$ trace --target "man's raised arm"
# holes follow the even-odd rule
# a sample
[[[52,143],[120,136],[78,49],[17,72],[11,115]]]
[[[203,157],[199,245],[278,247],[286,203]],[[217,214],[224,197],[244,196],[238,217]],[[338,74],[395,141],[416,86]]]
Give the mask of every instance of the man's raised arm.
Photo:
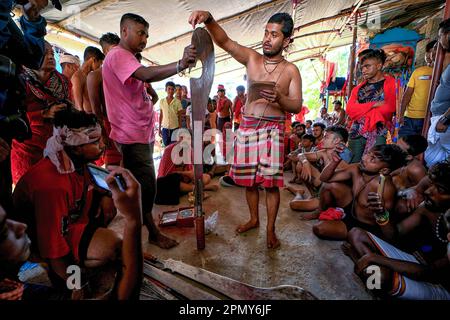
[[[193,29],[198,24],[204,23],[212,38],[215,43],[221,48],[230,54],[234,58],[243,65],[247,65],[249,60],[252,55],[257,55],[257,52],[244,46],[240,45],[236,42],[230,39],[226,33],[223,29],[214,19],[210,12],[204,11],[194,11],[189,18],[188,22],[192,25]]]

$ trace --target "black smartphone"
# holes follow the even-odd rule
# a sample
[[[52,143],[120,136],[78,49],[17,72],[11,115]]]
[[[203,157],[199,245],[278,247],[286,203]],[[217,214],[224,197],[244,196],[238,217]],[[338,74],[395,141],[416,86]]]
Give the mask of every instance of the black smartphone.
[[[88,164],[88,169],[95,185],[99,188],[106,191],[111,192],[111,191],[106,181],[106,177],[111,173],[109,171],[105,169],[92,164]],[[119,174],[118,174],[114,176],[114,177],[119,188],[123,193],[125,191],[127,187],[124,178]]]
[[[105,169],[92,164],[88,164],[87,166],[90,174],[95,185],[99,188],[106,191],[111,192],[106,182],[106,178],[109,174],[109,171]]]

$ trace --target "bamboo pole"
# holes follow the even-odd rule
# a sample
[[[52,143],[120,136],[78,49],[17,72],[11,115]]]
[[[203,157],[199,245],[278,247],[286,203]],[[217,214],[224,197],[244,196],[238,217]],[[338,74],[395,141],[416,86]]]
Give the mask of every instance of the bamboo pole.
[[[353,89],[354,85],[354,74],[356,62],[356,51],[357,31],[358,16],[356,13],[355,17],[353,31],[352,47],[349,74],[348,93],[348,97],[350,97],[350,95]]]

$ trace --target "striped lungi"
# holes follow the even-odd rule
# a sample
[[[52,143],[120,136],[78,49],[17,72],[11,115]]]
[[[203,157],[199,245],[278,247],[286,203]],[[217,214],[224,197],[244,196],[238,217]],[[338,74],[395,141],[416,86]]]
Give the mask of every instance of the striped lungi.
[[[257,185],[261,185],[266,188],[277,187],[283,187],[284,139],[285,130],[284,117],[280,116],[267,116],[263,118],[256,118],[247,116],[243,116],[242,120],[235,139],[234,152],[234,160],[230,171],[230,175],[236,184],[241,186],[250,187]]]

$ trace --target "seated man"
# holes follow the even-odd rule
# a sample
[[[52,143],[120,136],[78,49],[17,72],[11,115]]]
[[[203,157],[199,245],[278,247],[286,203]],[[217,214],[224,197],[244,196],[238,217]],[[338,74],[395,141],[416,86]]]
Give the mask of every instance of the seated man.
[[[332,159],[334,151],[336,145],[341,145],[343,149],[339,156],[345,161],[340,163],[338,168],[344,168],[351,157],[351,154],[349,150],[345,145],[348,139],[348,133],[345,128],[338,126],[331,126],[326,129],[322,144],[322,149],[312,152],[299,154],[298,159],[299,159],[296,170],[297,176],[305,182],[307,187],[311,187],[311,191],[312,197],[309,199],[304,199],[301,194],[300,190],[294,190],[290,188],[287,189],[293,193],[294,193],[295,197],[290,203],[291,209],[297,211],[312,211],[318,209],[319,205],[319,200],[317,196],[318,191],[322,183],[320,180],[320,172]],[[302,219],[314,219],[318,217],[318,212],[314,212],[313,214],[303,214]]]
[[[182,195],[194,191],[195,187],[195,183],[193,165],[188,163],[183,156],[185,150],[183,147],[181,154],[172,155],[176,152],[175,148],[181,147],[181,143],[186,143],[182,141],[181,142],[173,143],[165,148],[159,167],[157,181],[157,192],[155,202],[156,204],[165,205],[175,205],[179,203],[179,199]],[[218,185],[211,183],[211,176],[208,174],[203,174],[202,177],[203,187],[205,191],[218,191]],[[185,144],[188,145],[186,149],[190,151],[190,144]]]
[[[321,122],[317,122],[313,124],[312,133],[316,140],[315,142],[315,146],[319,149],[323,148],[322,147],[322,143],[324,135],[324,131],[326,127],[327,126],[323,123]]]
[[[313,130],[312,126],[313,124],[312,120],[306,120],[305,125],[305,132],[308,134],[313,134]]]
[[[331,116],[331,125],[336,125],[345,126],[346,119],[346,115],[345,111],[342,107],[342,102],[338,100],[335,100],[333,103],[334,107],[334,111]]]
[[[408,214],[412,212],[407,209],[406,198],[408,193],[407,189],[416,186],[422,178],[426,176],[426,169],[418,157],[421,154],[427,149],[427,139],[420,135],[410,135],[399,138],[397,145],[408,153],[406,166],[405,166],[394,171],[391,174],[395,186],[397,190],[397,195],[398,197],[395,209],[396,215],[399,219],[405,218]]]
[[[367,278],[367,267],[374,265],[379,267],[381,274],[379,292],[385,294],[403,299],[450,299],[450,280],[448,276],[450,271],[450,264],[448,254],[448,244],[450,221],[450,191],[448,184],[450,177],[450,162],[443,162],[435,165],[430,169],[429,174],[431,185],[426,191],[424,205],[415,210],[413,214],[398,224],[390,221],[381,228],[388,241],[395,241],[398,245],[407,244],[411,252],[418,250],[415,255],[404,252],[367,231],[357,228],[352,229],[348,237],[350,243],[343,246],[344,252],[351,257],[355,264],[355,272],[364,279]],[[376,195],[370,203],[373,211],[381,211],[386,210]],[[447,211],[447,215],[443,214]]]
[[[140,186],[128,170],[117,168],[105,179],[113,195],[114,203],[125,218],[125,222],[121,253],[122,270],[116,282],[115,288],[109,297],[113,299],[129,299],[135,297],[139,292],[142,274],[142,260],[141,237],[142,213],[140,207]],[[31,242],[26,233],[27,225],[13,220],[7,219],[5,211],[0,207],[0,300],[40,300],[70,298],[70,296],[52,289],[34,285],[24,284],[16,279],[21,265],[29,258]],[[116,175],[122,175],[127,188],[122,193],[114,180]],[[77,290],[68,293],[74,296]]]
[[[116,233],[99,225],[97,221],[98,207],[94,205],[98,192],[94,192],[93,184],[87,168],[87,164],[98,159],[103,154],[105,147],[101,139],[101,128],[94,115],[71,109],[61,111],[55,114],[53,135],[48,141],[44,154],[45,158],[40,161],[23,176],[16,186],[13,197],[18,220],[27,223],[30,227],[29,233],[33,242],[32,251],[39,257],[47,262],[50,267],[50,278],[56,287],[66,288],[67,268],[71,265],[76,264],[84,268],[97,268],[116,261],[122,242]],[[136,232],[140,232],[140,228],[136,227]]]
[[[284,170],[290,170],[294,161],[297,161],[296,156],[292,157],[293,154],[298,155],[298,151],[301,147],[302,138],[305,133],[306,126],[303,124],[295,122],[292,125],[292,131],[290,135],[285,135],[285,145],[287,146],[285,149],[285,153]],[[295,172],[295,166],[292,171]],[[291,158],[295,158],[293,161]]]
[[[320,211],[325,211],[330,208],[343,208],[344,215],[342,220],[322,221],[312,227],[314,234],[320,238],[336,240],[342,240],[346,239],[348,231],[357,226],[378,234],[380,233],[380,228],[375,218],[374,213],[368,206],[368,193],[379,191],[382,195],[384,206],[387,211],[393,211],[396,189],[389,174],[406,163],[406,153],[399,147],[395,145],[380,145],[372,148],[363,158],[360,164],[351,164],[342,169],[337,168],[342,160],[336,153],[340,151],[338,147],[331,161],[325,168],[320,176],[320,180],[324,182],[320,191]]]
[[[332,126],[325,129],[324,137],[322,141],[322,145],[321,149],[306,153],[301,153],[297,156],[298,160],[296,171],[297,177],[299,177],[305,182],[314,188],[318,188],[321,184],[320,178],[320,173],[323,169],[331,160],[336,145],[341,144],[343,145],[343,150],[340,158],[345,162],[349,162],[351,155],[349,149],[345,147],[348,139],[348,133],[345,128],[338,126]],[[344,167],[344,162],[339,165]]]
[[[313,135],[308,134],[304,134],[302,137],[301,141],[297,149],[289,153],[287,157],[291,162],[292,168],[292,170],[294,174],[293,179],[288,183],[295,183],[300,182],[301,178],[297,173],[297,172],[296,168],[299,160],[298,155],[302,153],[307,153],[314,152],[316,151],[316,147],[314,145],[315,139]]]

